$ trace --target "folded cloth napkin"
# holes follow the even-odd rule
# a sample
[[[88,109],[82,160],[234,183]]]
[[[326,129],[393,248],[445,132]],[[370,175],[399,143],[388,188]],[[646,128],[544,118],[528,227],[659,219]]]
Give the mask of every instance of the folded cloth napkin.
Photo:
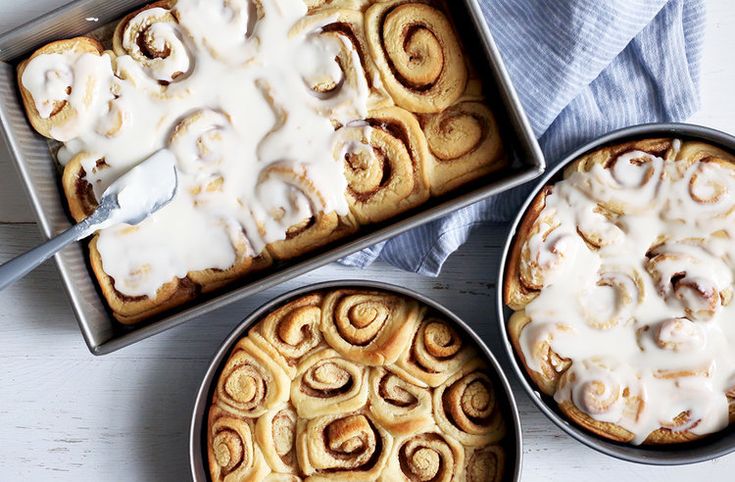
[[[698,74],[704,26],[704,0],[479,0],[511,78],[550,167],[561,160],[564,154],[592,139],[617,128],[645,122],[681,121],[690,116],[698,106]],[[437,276],[446,258],[464,243],[473,227],[482,223],[511,221],[535,183],[532,182],[461,210],[343,259],[342,264],[365,267],[378,258],[405,270],[432,276]]]

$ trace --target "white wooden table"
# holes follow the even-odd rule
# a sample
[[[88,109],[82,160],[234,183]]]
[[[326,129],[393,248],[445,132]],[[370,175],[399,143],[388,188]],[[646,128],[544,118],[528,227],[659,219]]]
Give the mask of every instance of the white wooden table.
[[[499,343],[494,310],[497,262],[506,227],[486,227],[473,234],[469,243],[453,256],[438,279],[424,278],[380,264],[362,272],[335,265],[329,266],[111,355],[96,359],[86,349],[55,269],[50,262],[0,294],[0,481],[183,481],[188,480],[187,435],[194,394],[213,353],[230,330],[251,310],[281,292],[312,282],[344,278],[378,279],[406,286],[439,300],[474,326],[507,368],[506,356]],[[735,455],[695,466],[672,468],[647,467],[621,462],[594,452],[567,436],[544,417],[514,382],[523,422],[525,448],[524,481],[588,481],[593,474],[596,481],[708,481],[733,480]],[[735,133],[735,64],[733,58],[735,39],[731,32],[735,19],[734,0],[708,0],[708,22],[702,81],[702,110],[691,120]],[[40,238],[25,196],[3,146],[0,146],[0,262],[33,246]],[[0,31],[4,31],[66,2],[62,0],[37,0],[33,2],[0,1]]]

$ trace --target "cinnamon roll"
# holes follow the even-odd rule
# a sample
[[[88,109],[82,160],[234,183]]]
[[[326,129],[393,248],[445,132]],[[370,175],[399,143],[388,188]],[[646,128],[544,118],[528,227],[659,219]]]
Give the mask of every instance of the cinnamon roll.
[[[379,426],[366,413],[357,412],[349,414],[328,415],[308,420],[300,420],[298,425],[297,450],[301,471],[307,476],[305,480],[311,482],[354,479],[359,480],[376,480],[387,463],[393,444],[392,436]]]
[[[429,198],[429,182],[427,172],[427,162],[428,154],[426,140],[416,119],[412,114],[396,106],[371,111],[367,120],[368,129],[347,127],[344,131],[342,141],[335,150],[335,156],[343,160],[348,187],[346,194],[352,213],[361,224],[374,223],[386,220],[423,203]]]
[[[274,310],[252,329],[249,336],[253,341],[271,355],[287,373],[291,379],[296,378],[299,360],[307,356],[323,345],[323,339],[320,329],[323,296],[317,292],[300,298]]]
[[[357,231],[357,224],[352,216],[348,214],[340,215],[334,212],[326,212],[327,202],[323,194],[313,182],[309,179],[305,165],[282,162],[273,164],[262,171],[256,189],[266,211],[257,213],[256,218],[262,232],[267,233],[285,230],[285,239],[270,243],[267,247],[268,251],[275,259],[286,260],[323,246]]]
[[[185,77],[193,67],[194,60],[192,55],[179,26],[178,21],[171,10],[175,2],[168,0],[162,0],[147,5],[123,18],[118,24],[113,35],[113,51],[120,56],[128,55],[138,63],[150,77],[157,81],[162,85],[167,85]]]
[[[83,152],[74,156],[67,164],[64,168],[62,179],[62,184],[71,216],[76,222],[80,222],[92,213],[97,208],[98,204],[93,186],[86,178],[87,173],[83,165],[94,165],[93,169],[103,169],[107,166],[104,159],[90,153]]]
[[[78,37],[70,39],[53,42],[38,49],[30,57],[19,64],[17,73],[19,89],[28,118],[34,129],[45,137],[65,142],[75,138],[95,121],[99,106],[112,98],[111,89],[113,74],[110,58],[103,54],[103,47],[98,41],[88,37]]]
[[[246,423],[270,476],[264,479],[276,482],[346,480],[414,481],[419,480],[475,480],[482,471],[495,480],[502,476],[504,456],[501,444],[505,425],[486,366],[469,339],[461,338],[449,322],[434,315],[421,318],[426,308],[415,301],[389,292],[359,289],[332,289],[304,294],[265,314],[234,347],[214,385],[209,414]],[[390,361],[397,357],[410,363],[404,368]],[[210,448],[210,464],[216,462]]]
[[[421,121],[431,154],[430,179],[432,195],[439,195],[452,190],[470,181],[502,168],[507,164],[503,156],[500,136],[494,116],[487,105],[481,102],[466,101],[455,104],[436,114],[428,115]]]
[[[91,266],[105,300],[113,313],[114,318],[124,324],[133,324],[185,303],[195,298],[199,294],[200,290],[198,286],[188,278],[175,278],[160,286],[153,297],[145,295],[133,296],[124,294],[115,287],[115,280],[105,272],[101,255],[97,247],[99,235],[95,235],[89,243],[89,253]],[[145,277],[145,271],[142,267],[140,270],[131,273],[131,278]],[[128,229],[135,229],[133,226]]]
[[[724,428],[731,417],[727,392],[734,360],[732,348],[717,335],[732,314],[733,264],[731,217],[734,212],[730,193],[735,189],[734,155],[704,143],[658,137],[604,146],[573,161],[564,171],[562,180],[544,187],[530,205],[519,226],[508,263],[504,289],[504,301],[514,312],[508,322],[508,334],[519,360],[538,389],[553,399],[567,419],[603,438],[629,444],[673,444],[694,440]]]
[[[207,440],[210,476],[213,482],[250,481],[262,480],[270,471],[263,457],[260,446],[255,442],[252,420],[233,417],[218,410],[212,410],[208,418],[209,430]]]
[[[463,469],[465,451],[461,444],[451,437],[438,430],[433,430],[421,433],[416,433],[395,440],[388,464],[379,481],[384,482],[404,482],[425,481],[450,482],[458,479]]]
[[[476,448],[467,448],[465,452],[465,466],[464,471],[458,480],[462,482],[500,482],[503,478],[506,454],[500,445],[488,445],[488,446]]]
[[[366,368],[359,364],[340,357],[338,353],[332,349],[326,348],[313,353],[302,360],[298,366],[298,373],[291,385],[291,398],[301,418],[306,418],[337,413],[351,412],[360,409],[368,400],[368,374]]]
[[[375,3],[366,12],[366,34],[370,51],[381,74],[384,85],[398,106],[417,113],[434,113],[442,111],[454,103],[464,92],[468,76],[464,55],[452,25],[442,11],[428,4],[406,0],[395,0]]]
[[[433,425],[431,392],[428,388],[417,385],[405,379],[394,368],[374,367],[370,369],[369,382],[369,409],[375,420],[393,435],[406,435]]]
[[[505,435],[505,425],[492,383],[487,374],[488,370],[482,359],[476,359],[467,364],[463,368],[435,390],[433,394],[434,408],[434,416],[437,424],[443,432],[455,438],[465,446],[481,446],[497,442]]]
[[[432,315],[423,319],[417,326],[408,349],[402,353],[396,364],[407,377],[417,384],[433,387],[439,386],[458,370],[472,357],[477,355],[459,333],[446,321]]]
[[[295,446],[297,417],[294,407],[289,404],[275,407],[259,417],[255,423],[255,437],[265,459],[273,472],[282,475],[295,475],[299,472]]]
[[[245,338],[239,341],[235,350],[228,360],[221,373],[213,397],[213,404],[234,416],[251,418],[260,416],[277,406],[286,402],[289,398],[290,380],[282,368],[261,349],[249,339]]]
[[[408,344],[414,326],[423,310],[415,301],[400,296],[378,291],[347,289],[340,289],[329,293],[324,299],[321,327],[326,342],[347,359],[367,365],[384,365],[394,363]]]

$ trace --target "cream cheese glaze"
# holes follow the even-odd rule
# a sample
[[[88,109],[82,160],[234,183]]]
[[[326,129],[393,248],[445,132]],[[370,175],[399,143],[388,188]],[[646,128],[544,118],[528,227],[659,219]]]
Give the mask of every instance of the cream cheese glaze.
[[[621,155],[608,170],[596,163],[588,172],[575,172],[556,184],[536,222],[548,226],[526,241],[539,264],[546,272],[541,291],[524,309],[532,323],[520,334],[520,346],[529,369],[542,372],[539,359],[534,356],[534,347],[547,340],[555,354],[572,361],[570,371],[563,376],[553,397],[560,403],[568,401],[597,421],[614,423],[633,433],[633,443],[642,443],[650,433],[662,427],[701,435],[719,430],[728,425],[728,401],[725,393],[735,387],[735,304],[731,303],[735,255],[735,227],[731,215],[735,206],[735,170],[714,162],[675,160],[681,145],[677,140],[667,159],[636,151]],[[605,216],[597,213],[599,205],[608,206],[615,214]],[[604,243],[592,243],[589,239],[604,239]]]
[[[128,296],[155,296],[157,289],[172,279],[202,269],[226,269],[235,263],[238,250],[245,245],[247,254],[258,254],[266,244],[285,238],[287,229],[321,211],[348,214],[342,163],[336,160],[333,153],[345,129],[370,129],[357,121],[367,116],[369,90],[363,75],[346,78],[336,60],[339,50],[351,47],[334,37],[319,34],[324,23],[297,24],[308,12],[302,0],[239,1],[235,0],[178,0],[172,12],[160,6],[142,11],[129,20],[122,35],[123,45],[131,50],[131,57],[71,53],[39,55],[30,61],[22,77],[22,84],[31,94],[42,118],[50,116],[54,104],[65,100],[78,113],[52,136],[65,143],[58,155],[63,164],[79,153],[88,153],[81,164],[97,198],[119,176],[160,148],[169,148],[176,155],[180,186],[173,201],[138,226],[122,225],[101,230],[97,244],[105,272],[114,279],[115,289]],[[166,58],[136,60],[135,28],[152,23],[145,35],[150,45],[170,53]],[[317,84],[334,87],[327,93],[314,91]],[[361,69],[357,51],[353,50],[354,69]]]

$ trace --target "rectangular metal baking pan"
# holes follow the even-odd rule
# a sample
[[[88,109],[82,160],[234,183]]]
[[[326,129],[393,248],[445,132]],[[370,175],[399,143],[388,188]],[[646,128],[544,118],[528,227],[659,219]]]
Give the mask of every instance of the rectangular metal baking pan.
[[[384,223],[363,228],[353,237],[284,265],[258,278],[248,279],[215,295],[201,298],[173,312],[134,326],[124,326],[116,322],[106,307],[88,265],[85,242],[69,247],[54,257],[87,345],[94,355],[106,354],[173,327],[207,312],[275,285],[492,195],[531,180],[543,172],[545,165],[543,157],[476,0],[450,1],[448,4],[460,35],[484,84],[484,90],[498,119],[506,154],[512,162],[512,168],[474,182],[459,190],[431,200],[425,205]],[[15,65],[37,48],[51,41],[85,34],[119,18],[136,7],[149,2],[137,0],[77,0],[0,36],[0,119],[9,150],[30,198],[43,236],[47,238],[71,226],[66,210],[66,202],[59,184],[59,175],[45,139],[34,131],[27,122],[17,87]]]

